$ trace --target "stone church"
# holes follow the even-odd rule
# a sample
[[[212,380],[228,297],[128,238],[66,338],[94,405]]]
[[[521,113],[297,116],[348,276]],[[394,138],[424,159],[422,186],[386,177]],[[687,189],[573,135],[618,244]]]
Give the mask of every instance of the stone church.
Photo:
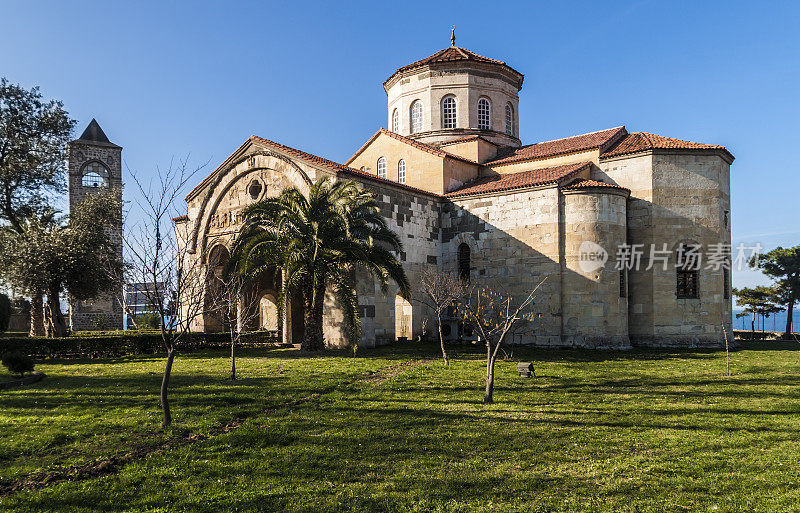
[[[175,219],[179,240],[185,241],[190,257],[213,269],[226,263],[245,207],[292,185],[305,192],[320,177],[353,180],[373,191],[390,226],[400,234],[405,249],[399,256],[414,287],[421,272],[428,268],[455,273],[475,283],[487,283],[522,298],[546,276],[537,299],[533,330],[516,336],[515,342],[547,347],[624,348],[635,346],[716,346],[723,343],[723,327],[732,331],[729,269],[686,268],[681,251],[731,244],[729,167],[735,157],[723,146],[698,143],[615,127],[526,145],[519,138],[519,94],[525,77],[507,63],[451,46],[396,70],[382,83],[388,99],[387,129],[380,128],[345,162],[339,163],[253,135],[187,195],[188,213]],[[392,291],[384,295],[371,279],[358,280],[364,346],[433,335],[435,326],[425,306],[414,297],[409,303]],[[274,311],[279,269],[257,281],[261,327],[283,330],[285,339],[298,341],[303,329],[301,303],[290,305],[280,328]],[[625,246],[660,249],[665,265],[647,265],[647,252],[640,266],[614,265],[615,253]],[[337,347],[347,343],[340,313],[331,301],[325,315],[326,344]],[[595,265],[586,265],[582,249],[588,244],[608,254]],[[197,319],[195,329],[215,330],[221,327],[210,317]],[[457,324],[445,327],[451,338],[457,336]]]

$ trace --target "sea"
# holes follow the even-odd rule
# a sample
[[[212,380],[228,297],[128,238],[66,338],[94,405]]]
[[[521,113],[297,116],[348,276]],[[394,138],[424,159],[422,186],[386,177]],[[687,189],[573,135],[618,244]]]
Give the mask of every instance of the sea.
[[[785,310],[764,319],[764,331],[778,331],[782,332],[785,330],[787,313]],[[734,308],[733,313],[733,326],[735,330],[750,330],[751,326],[752,316],[750,315],[737,319],[736,314],[744,310]],[[793,315],[793,332],[800,332],[800,310],[794,308]],[[756,330],[761,330],[761,320],[757,317],[757,323]]]

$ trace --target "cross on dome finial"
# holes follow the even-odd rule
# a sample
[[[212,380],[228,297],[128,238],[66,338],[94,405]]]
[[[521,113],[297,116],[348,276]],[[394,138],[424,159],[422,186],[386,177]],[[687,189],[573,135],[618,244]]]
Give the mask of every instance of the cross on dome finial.
[[[451,46],[455,47],[455,27],[454,24],[451,28]]]

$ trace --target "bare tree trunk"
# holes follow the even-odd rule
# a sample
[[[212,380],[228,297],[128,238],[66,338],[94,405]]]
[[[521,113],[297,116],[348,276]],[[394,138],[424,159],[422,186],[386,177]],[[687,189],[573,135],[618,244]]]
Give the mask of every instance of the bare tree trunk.
[[[445,366],[449,366],[448,358],[445,347],[444,342],[442,331],[441,315],[438,309],[436,313],[437,317],[437,322],[438,332],[442,353]]]
[[[794,300],[792,298],[787,306],[787,316],[786,329],[784,334],[784,338],[789,339],[792,333],[793,315]]]
[[[231,373],[230,380],[236,380],[236,375],[235,354],[235,344],[238,338],[239,338],[238,334],[232,334],[231,339]]]
[[[162,410],[162,426],[167,427],[171,425],[172,418],[168,398],[168,387],[170,379],[172,367],[175,355],[175,348],[168,348],[167,359],[162,381],[160,393],[160,398]]]
[[[484,404],[492,404],[493,402],[494,373],[495,361],[496,358],[487,347],[487,366],[486,383],[484,399]]]
[[[30,312],[30,319],[29,336],[34,337],[45,337],[43,305],[43,294],[39,292],[33,295],[31,299]]]
[[[59,296],[57,288],[52,288],[48,291],[47,298],[47,313],[46,334],[48,338],[64,337],[67,333],[67,329],[66,322],[60,307]]]
[[[726,330],[725,331],[724,321],[722,324],[722,329],[724,336],[725,341],[726,357],[726,375],[730,377],[729,360],[729,347]]]

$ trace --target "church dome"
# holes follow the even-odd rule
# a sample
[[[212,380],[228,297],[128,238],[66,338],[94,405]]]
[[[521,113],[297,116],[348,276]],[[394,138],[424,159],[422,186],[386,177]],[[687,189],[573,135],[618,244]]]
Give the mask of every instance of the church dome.
[[[392,132],[430,144],[437,145],[465,137],[479,135],[500,146],[519,146],[518,129],[518,95],[525,76],[502,61],[483,56],[461,47],[457,47],[453,37],[451,46],[420,60],[399,68],[383,83],[388,99],[388,126]]]

